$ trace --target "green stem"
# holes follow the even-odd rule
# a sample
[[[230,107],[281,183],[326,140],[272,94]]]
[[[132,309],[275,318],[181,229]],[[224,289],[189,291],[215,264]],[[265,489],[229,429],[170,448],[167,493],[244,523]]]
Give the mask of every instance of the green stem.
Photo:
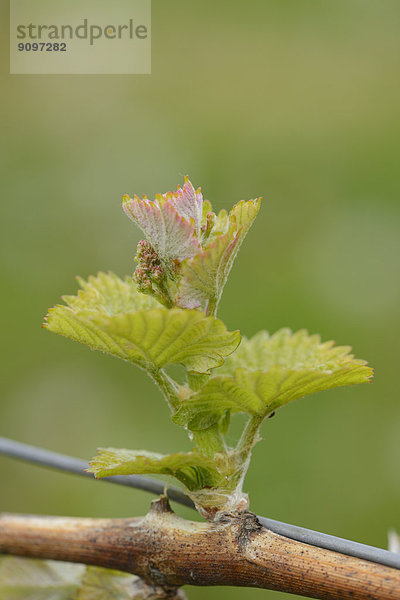
[[[214,297],[215,298],[210,298],[209,302],[205,311],[206,316],[212,316],[216,317],[218,304],[218,299]]]
[[[217,425],[202,431],[198,431],[193,434],[193,439],[200,452],[206,456],[213,458],[216,453],[226,453],[227,449],[224,438]],[[176,412],[180,405],[180,401],[176,384],[163,370],[153,370],[150,375],[162,392],[167,401],[172,413]]]
[[[264,416],[254,415],[248,421],[236,448],[236,453],[238,466],[244,475],[247,470],[252,449],[258,440],[258,435],[261,424],[264,420]]]
[[[179,405],[179,400],[176,386],[172,379],[162,370],[155,370],[149,373],[162,392],[172,412],[174,412],[178,409]]]
[[[214,458],[216,453],[226,453],[227,449],[224,438],[219,429],[217,424],[205,430],[194,432],[193,439],[199,451],[207,457]]]
[[[170,308],[169,309],[174,307],[174,303],[171,297],[171,295],[167,285],[162,281],[162,282],[156,284],[157,291],[156,296],[158,301],[163,304],[166,308]]]

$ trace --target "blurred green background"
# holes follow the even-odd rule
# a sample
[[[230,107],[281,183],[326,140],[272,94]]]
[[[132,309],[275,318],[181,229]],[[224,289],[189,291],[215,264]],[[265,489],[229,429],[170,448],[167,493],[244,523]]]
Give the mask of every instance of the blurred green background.
[[[367,359],[376,370],[374,384],[325,392],[288,406],[263,426],[264,441],[256,447],[246,484],[255,513],[382,547],[387,545],[387,529],[400,526],[400,405],[398,397],[399,350],[400,250],[400,3],[396,0],[256,0],[231,2],[152,0],[152,76],[8,76],[8,5],[2,0],[1,165],[1,362],[0,435],[89,459],[99,444],[167,452],[190,447],[184,433],[172,424],[157,391],[140,370],[40,329],[46,309],[59,301],[61,294],[76,292],[74,277],[111,269],[120,275],[131,273],[139,233],[119,208],[122,193],[152,194],[175,188],[186,172],[218,209],[262,194],[263,208],[234,266],[219,313],[228,326],[250,336],[260,329],[303,328],[352,347],[358,357]],[[0,458],[1,511],[107,517],[141,515],[148,509],[150,495],[84,480]],[[207,598],[287,598],[273,591],[209,588]],[[191,599],[204,598],[205,589],[190,589]]]

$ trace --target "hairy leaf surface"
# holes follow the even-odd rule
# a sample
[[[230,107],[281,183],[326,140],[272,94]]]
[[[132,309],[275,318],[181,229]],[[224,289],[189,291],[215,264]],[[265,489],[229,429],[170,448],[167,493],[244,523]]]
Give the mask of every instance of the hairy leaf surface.
[[[206,317],[198,311],[175,308],[170,310],[160,307],[154,300],[136,291],[133,283],[121,280],[113,274],[100,273],[97,277],[91,277],[88,282],[79,279],[82,289],[77,296],[68,296],[62,297],[68,306],[59,305],[49,310],[44,326],[51,331],[87,345],[91,348],[103,351],[133,363],[150,372],[170,364],[181,364],[191,371],[206,373],[211,369],[222,364],[225,357],[235,350],[240,340],[240,332],[227,332],[225,325],[219,320],[212,317]]]
[[[372,369],[367,366],[365,361],[354,359],[349,346],[335,346],[333,341],[322,343],[318,335],[309,336],[305,329],[294,334],[289,329],[283,329],[271,336],[265,331],[259,333],[249,340],[245,339],[235,354],[228,358],[218,372],[223,374],[211,378],[200,391],[184,400],[180,408],[173,418],[176,423],[187,426],[193,430],[206,429],[220,421],[227,411],[247,413],[251,415],[266,416],[272,411],[289,402],[303,396],[335,387],[366,382],[372,377]]]
[[[181,260],[195,255],[200,248],[200,244],[196,234],[196,227],[199,232],[202,209],[202,196],[198,197],[190,182],[185,182],[184,190],[179,189],[175,194],[158,195],[155,201],[150,201],[146,198],[123,196],[123,208],[128,217],[132,219],[141,229],[152,246],[163,261],[168,263],[173,260]]]
[[[111,316],[122,313],[127,313],[136,310],[145,310],[160,306],[160,304],[153,298],[138,291],[132,279],[128,276],[123,279],[111,272],[107,273],[100,272],[97,276],[89,276],[87,281],[77,276],[77,280],[81,288],[78,292],[76,296],[70,295],[66,295],[62,296],[63,301],[72,309],[76,312],[90,310],[99,311]]]
[[[196,451],[185,453],[181,452],[169,455],[164,455],[143,451],[137,451],[125,449],[105,448],[100,448],[97,455],[90,463],[90,467],[87,471],[93,473],[98,478],[116,475],[147,474],[158,474],[171,476],[177,479],[191,491],[208,487],[216,487],[221,479],[221,475],[215,466],[215,462]]]

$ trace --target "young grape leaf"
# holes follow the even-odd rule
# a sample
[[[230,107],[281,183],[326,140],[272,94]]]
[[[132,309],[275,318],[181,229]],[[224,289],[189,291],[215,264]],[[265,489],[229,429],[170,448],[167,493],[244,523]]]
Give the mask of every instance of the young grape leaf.
[[[132,600],[134,596],[135,584],[139,581],[136,576],[113,570],[59,561],[43,560],[10,556],[0,556],[0,600]]]
[[[77,296],[63,296],[67,306],[59,305],[49,310],[44,325],[49,330],[85,344],[94,349],[103,351],[128,361],[150,372],[171,364],[182,364],[190,371],[206,373],[211,369],[222,364],[225,357],[234,351],[240,342],[240,335],[238,331],[228,332],[223,322],[213,317],[206,317],[199,311],[175,308],[170,310],[163,308],[150,298],[136,291],[133,282],[121,280],[113,274],[100,273],[97,277],[91,277],[88,282],[79,280],[82,289]]]
[[[202,217],[203,209],[203,198],[200,187],[196,190],[187,176],[185,176],[183,187],[178,186],[176,193],[167,193],[165,196],[167,202],[170,201],[179,215],[185,219],[185,220],[194,224],[197,237],[200,238],[201,234]]]
[[[181,277],[178,289],[178,296],[177,305],[189,308],[195,308],[203,305],[207,302],[213,306],[217,307],[234,260],[240,247],[258,212],[260,204],[260,199],[247,201],[241,201],[233,207],[229,215],[225,211],[221,211],[217,218],[207,246],[203,251],[197,253],[194,257],[184,260],[181,266]]]
[[[318,335],[309,336],[305,329],[294,334],[289,329],[283,329],[271,336],[265,331],[259,333],[249,340],[243,339],[241,346],[225,363],[218,371],[223,374],[211,378],[201,390],[182,401],[181,406],[173,418],[174,422],[188,427],[194,431],[208,428],[225,417],[227,411],[244,413],[264,417],[286,403],[309,394],[340,386],[357,384],[369,381],[373,373],[372,369],[366,366],[365,361],[354,359],[349,346],[335,346],[333,341],[322,343]]]
[[[138,292],[131,278],[127,276],[123,280],[111,272],[105,273],[101,272],[96,276],[90,276],[86,282],[83,278],[77,277],[78,282],[81,287],[76,296],[68,295],[62,296],[63,301],[72,309],[76,311],[91,310],[100,311],[110,315],[131,312],[135,310],[145,310],[161,306],[158,302],[151,297]]]
[[[94,474],[96,478],[118,475],[145,474],[159,474],[171,476],[182,482],[188,490],[192,491],[209,487],[217,487],[221,481],[222,477],[214,461],[194,450],[188,453],[181,452],[169,455],[164,455],[143,451],[109,448],[100,448],[97,455],[90,463],[90,467],[87,471]]]
[[[162,261],[167,264],[174,260],[181,260],[195,255],[200,249],[200,244],[199,240],[202,211],[202,196],[199,190],[195,191],[189,180],[185,178],[183,189],[179,188],[175,193],[158,194],[153,202],[146,197],[140,198],[136,195],[131,199],[127,194],[123,199],[123,209],[127,216],[138,225]]]

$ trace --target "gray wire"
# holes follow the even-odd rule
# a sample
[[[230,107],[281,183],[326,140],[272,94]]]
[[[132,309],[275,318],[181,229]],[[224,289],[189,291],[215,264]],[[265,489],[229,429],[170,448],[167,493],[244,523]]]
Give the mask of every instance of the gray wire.
[[[43,449],[6,438],[0,436],[0,454],[32,463],[71,473],[80,475],[91,479],[95,479],[94,474],[86,472],[88,465],[86,461]],[[159,495],[164,493],[165,484],[152,478],[138,475],[131,475],[129,476],[113,476],[100,479],[102,481],[126,486],[138,489]],[[169,499],[194,509],[194,505],[190,498],[184,494],[181,490],[169,485],[166,491]]]
[[[272,519],[258,516],[258,519],[263,526],[278,534],[297,541],[383,565],[400,569],[400,554],[304,528],[288,524]],[[85,472],[88,462],[5,438],[0,436],[0,454],[71,473],[77,474],[94,479],[93,474]],[[152,478],[134,475],[128,476],[115,476],[99,479],[102,481],[127,486],[146,491],[159,495],[164,493],[164,484]],[[168,487],[166,491],[169,498],[174,501],[187,507],[194,508],[192,500],[177,488]]]
[[[265,517],[258,517],[261,524],[272,531],[281,535],[297,541],[358,558],[398,569],[400,569],[400,554],[395,553],[384,549],[378,548],[331,535],[293,525],[288,524]]]

